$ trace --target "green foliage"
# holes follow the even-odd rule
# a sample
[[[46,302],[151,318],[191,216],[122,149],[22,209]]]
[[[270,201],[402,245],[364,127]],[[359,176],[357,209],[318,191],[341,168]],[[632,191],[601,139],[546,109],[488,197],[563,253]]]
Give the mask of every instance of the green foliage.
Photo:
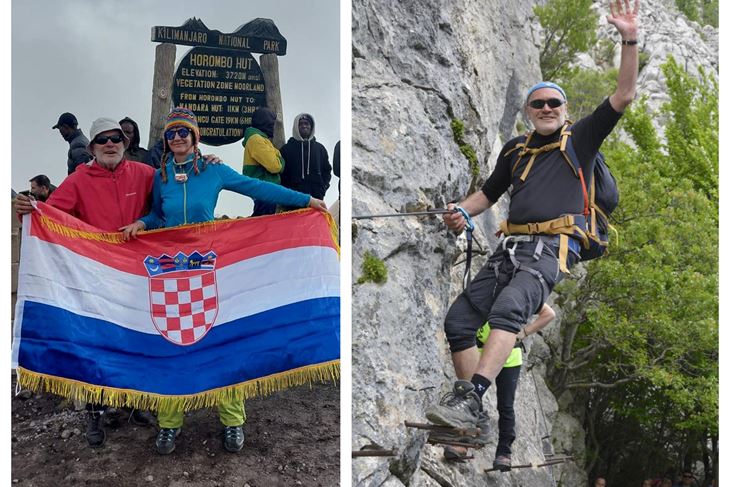
[[[368,251],[363,255],[362,270],[362,276],[358,279],[357,284],[361,284],[367,282],[373,282],[381,285],[387,281],[387,269],[384,262]]]
[[[676,5],[679,10],[684,13],[688,19],[706,25],[710,25],[717,28],[719,24],[719,0],[675,0]]]
[[[568,109],[570,119],[576,121],[592,112],[615,88],[617,73],[617,69],[611,69],[606,71],[590,70],[578,70],[560,81],[562,87],[568,96]]]
[[[544,30],[544,40],[540,55],[540,64],[544,80],[562,79],[570,74],[571,70],[569,66],[579,52],[585,52],[596,43],[596,32],[598,24],[598,14],[591,8],[592,0],[550,0],[542,6],[535,6],[533,10]]]
[[[650,56],[647,52],[643,51],[639,51],[639,62],[638,71],[641,72],[644,68],[648,62],[650,58]]]
[[[678,171],[680,177],[689,179],[697,190],[704,192],[707,198],[717,203],[718,197],[718,172],[719,142],[717,136],[719,128],[718,97],[718,84],[716,79],[708,76],[701,69],[699,80],[686,73],[671,56],[662,69],[665,76],[671,101],[664,107],[664,111],[670,118],[666,128],[666,133],[670,167],[672,171]]]
[[[663,66],[670,98],[661,111],[666,120],[663,138],[655,131],[647,104],[642,100],[624,114],[621,125],[632,141],[630,145],[613,136],[602,146],[621,191],[621,203],[613,215],[620,238],[608,256],[587,264],[587,276],[579,282],[570,279],[559,289],[563,318],[564,344],[550,378],[555,391],[573,390],[577,397],[576,407],[585,410],[595,470],[621,472],[621,483],[630,481],[628,472],[651,471],[702,459],[702,447],[718,434],[718,359],[719,355],[718,274],[718,82],[702,72],[699,78],[692,78],[671,59]],[[622,450],[622,457],[604,461],[603,452]]]
[[[598,66],[610,66],[613,62],[616,52],[616,44],[613,40],[604,38],[604,39],[599,40],[595,50],[594,51],[594,60]]]
[[[466,157],[469,162],[470,170],[473,181],[478,177],[480,172],[475,149],[464,140],[464,125],[462,121],[458,119],[453,119],[451,122],[451,126],[453,134],[454,140],[457,144],[462,154]]]

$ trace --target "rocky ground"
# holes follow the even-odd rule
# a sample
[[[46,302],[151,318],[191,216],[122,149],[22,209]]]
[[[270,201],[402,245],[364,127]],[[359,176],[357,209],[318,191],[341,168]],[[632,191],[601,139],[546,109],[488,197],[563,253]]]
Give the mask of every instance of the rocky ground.
[[[340,419],[339,384],[317,384],[295,388],[264,398],[246,401],[248,420],[244,428],[246,444],[239,454],[226,453],[222,445],[222,428],[214,409],[203,409],[188,414],[174,452],[168,456],[157,455],[154,445],[157,427],[138,427],[127,421],[128,414],[120,413],[120,425],[107,427],[107,443],[102,449],[89,449],[83,436],[86,415],[61,398],[48,394],[30,394],[12,397],[12,483],[19,486],[220,486],[265,487],[278,486],[339,486]]]

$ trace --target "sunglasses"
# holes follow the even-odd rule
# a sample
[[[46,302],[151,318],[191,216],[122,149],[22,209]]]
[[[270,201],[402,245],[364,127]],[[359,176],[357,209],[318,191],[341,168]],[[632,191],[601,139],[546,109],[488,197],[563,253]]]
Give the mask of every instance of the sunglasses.
[[[559,99],[555,98],[551,98],[546,100],[542,99],[531,100],[528,104],[529,106],[535,109],[542,109],[546,104],[552,109],[560,107],[566,101]]]
[[[191,131],[187,128],[183,127],[178,129],[171,129],[166,131],[164,135],[167,140],[170,141],[174,139],[176,134],[180,136],[181,139],[187,138]]]
[[[94,144],[105,145],[110,139],[114,145],[124,141],[123,136],[115,134],[116,135],[107,136],[101,135],[96,137],[93,141]]]

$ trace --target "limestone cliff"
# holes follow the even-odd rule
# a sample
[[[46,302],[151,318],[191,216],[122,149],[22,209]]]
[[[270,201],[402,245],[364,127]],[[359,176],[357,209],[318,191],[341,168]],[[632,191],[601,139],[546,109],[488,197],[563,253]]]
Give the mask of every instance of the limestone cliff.
[[[489,175],[502,144],[516,134],[523,94],[529,86],[541,79],[538,58],[541,28],[532,14],[532,2],[514,2],[506,0],[457,1],[433,0],[355,0],[352,5],[353,215],[390,213],[443,207],[447,202],[460,199]],[[364,252],[370,252],[385,262],[389,275],[386,284],[354,284],[352,293],[353,379],[353,451],[373,443],[398,452],[395,458],[353,458],[353,486],[450,486],[473,485],[506,486],[548,486],[553,484],[548,469],[525,469],[505,474],[484,474],[483,469],[491,467],[496,441],[475,454],[475,459],[460,465],[446,464],[441,458],[441,449],[427,444],[423,431],[404,428],[404,420],[425,420],[423,411],[451,386],[454,376],[441,323],[449,304],[462,287],[464,239],[447,232],[439,217],[358,220],[353,226],[353,283],[360,277]],[[547,349],[536,341],[517,390],[518,437],[514,446],[513,463],[537,463],[543,459],[544,409],[556,452],[576,455],[576,462],[553,468],[552,474],[568,487],[588,484],[582,467],[583,437],[580,423],[558,409],[558,404],[541,379]],[[648,0],[642,3],[643,29],[640,42],[649,59],[640,77],[641,89],[651,91],[653,100],[662,101],[662,81],[658,68],[669,51],[696,69],[698,63],[717,69],[717,32],[677,18],[670,0]],[[475,236],[486,253],[495,243],[494,232],[507,207],[504,200],[497,207],[478,218]],[[474,147],[480,165],[476,176],[452,136],[451,123],[455,118],[464,122],[466,142]],[[485,401],[496,432],[495,396],[490,390]],[[616,35],[602,18],[601,35]],[[484,257],[477,258],[471,267],[473,275],[480,268]]]

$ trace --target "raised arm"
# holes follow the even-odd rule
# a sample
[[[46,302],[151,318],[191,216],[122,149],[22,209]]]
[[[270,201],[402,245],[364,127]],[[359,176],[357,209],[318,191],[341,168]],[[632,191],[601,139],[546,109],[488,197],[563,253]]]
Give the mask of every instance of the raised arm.
[[[633,10],[630,5],[630,0],[609,0],[611,13],[607,18],[607,22],[615,26],[622,39],[621,56],[616,91],[608,98],[612,108],[618,112],[623,112],[634,98],[636,91],[636,83],[638,75],[638,48],[637,39],[639,28],[638,16],[639,6],[639,0],[634,1]]]

